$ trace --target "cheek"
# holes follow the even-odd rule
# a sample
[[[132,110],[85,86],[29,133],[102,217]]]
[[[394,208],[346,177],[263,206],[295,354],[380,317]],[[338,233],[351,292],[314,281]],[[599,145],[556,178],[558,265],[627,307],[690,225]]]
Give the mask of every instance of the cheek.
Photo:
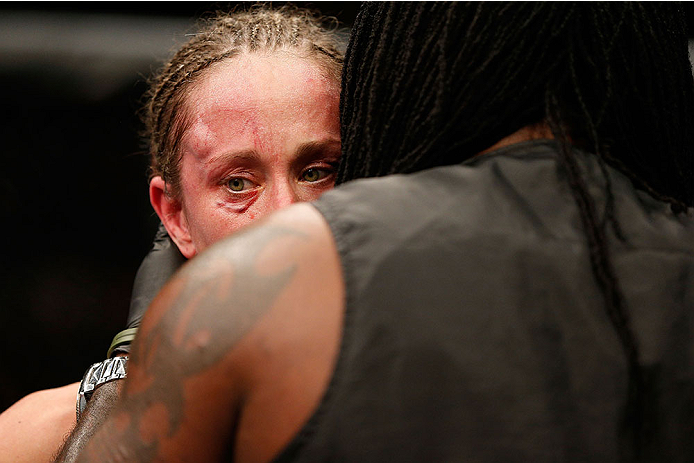
[[[302,202],[310,202],[319,199],[322,194],[334,188],[334,183],[329,184],[331,185],[325,187],[321,189],[311,189],[305,196],[305,198],[302,198]]]
[[[191,237],[198,250],[201,251],[208,247],[225,238],[252,222],[256,215],[254,212],[247,211],[243,213],[233,212],[222,206],[216,206],[211,208],[199,209],[196,214],[190,214],[189,229],[191,233]]]
[[[232,206],[217,198],[210,191],[204,191],[200,194],[196,194],[191,190],[184,200],[184,208],[183,212],[191,239],[199,252],[277,209],[267,201],[267,197],[263,195],[249,207],[238,211],[238,206]],[[314,191],[308,194],[319,196]],[[304,200],[316,199],[312,197]]]
[[[317,184],[304,184],[300,186],[298,193],[298,198],[297,198],[299,202],[309,202],[314,201],[318,199],[326,192],[333,189],[335,185],[333,176],[332,180],[326,181],[322,181]]]
[[[226,213],[223,208],[220,210],[212,211],[199,217],[198,223],[192,225],[192,228],[196,230],[196,233],[192,234],[193,239],[197,247],[201,250],[210,246],[237,231],[243,224],[243,217],[232,213]]]
[[[214,190],[204,187],[202,181],[198,184],[188,182],[184,184],[183,201],[183,214],[190,237],[198,252],[203,250],[237,230],[243,222],[243,215],[228,208],[221,203]]]

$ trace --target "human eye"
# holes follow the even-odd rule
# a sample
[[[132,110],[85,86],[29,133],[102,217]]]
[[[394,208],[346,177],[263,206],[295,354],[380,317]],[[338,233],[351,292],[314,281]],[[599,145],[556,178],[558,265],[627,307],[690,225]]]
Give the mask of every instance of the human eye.
[[[226,185],[229,190],[235,193],[239,193],[244,192],[253,188],[257,185],[248,179],[241,177],[231,177],[226,181]]]
[[[300,180],[307,182],[312,183],[318,182],[334,174],[336,169],[332,166],[310,167],[306,169],[301,173]]]

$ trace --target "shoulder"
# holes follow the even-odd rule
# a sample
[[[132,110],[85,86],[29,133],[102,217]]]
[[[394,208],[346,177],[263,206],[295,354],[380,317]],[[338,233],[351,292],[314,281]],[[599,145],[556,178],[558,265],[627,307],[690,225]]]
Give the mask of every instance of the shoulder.
[[[264,262],[289,260],[293,261],[307,250],[315,250],[330,245],[331,239],[329,229],[323,217],[311,204],[301,203],[274,213],[265,219],[261,220],[215,245],[193,261],[191,267],[206,267],[212,262],[220,262],[234,257],[241,260],[236,261],[235,265],[245,266],[249,264],[255,266]],[[254,257],[268,257],[261,262],[254,261]],[[261,256],[267,252],[272,256]],[[290,242],[294,246],[287,246]]]
[[[345,290],[340,260],[333,235],[322,214],[309,204],[301,204],[280,212],[269,220],[267,226],[292,229],[298,234],[296,238],[288,238],[282,249],[272,255],[272,266],[278,269],[292,268],[293,273],[276,299],[275,303],[239,346],[239,351],[244,353],[237,368],[244,372],[248,389],[245,396],[243,415],[251,418],[240,423],[239,434],[246,437],[236,450],[239,460],[267,460],[278,454],[291,440],[315,411],[329,387],[340,350],[343,326]]]
[[[157,297],[150,309],[140,333],[143,337],[176,333],[172,340],[179,358],[195,344],[190,357],[191,362],[200,362],[202,356],[210,356],[209,361],[217,363],[241,341],[261,320],[277,310],[297,306],[307,307],[307,297],[317,289],[322,293],[331,292],[340,280],[339,261],[330,230],[321,214],[310,204],[298,204],[270,216],[216,244],[187,263]],[[144,343],[137,348],[147,348]]]
[[[303,334],[308,334],[316,315],[324,318],[328,308],[342,308],[343,291],[340,261],[332,233],[322,214],[310,204],[298,204],[272,215],[258,224],[216,245],[195,259],[188,270],[190,277],[198,281],[197,285],[215,289],[220,296],[208,302],[202,310],[214,314],[212,318],[218,323],[226,324],[227,340],[235,339],[234,351],[241,352],[255,347],[252,340],[260,336],[266,338],[264,348],[268,350],[270,343],[287,341],[287,335],[295,341]],[[242,361],[246,366],[253,369],[263,364]],[[234,371],[246,371],[237,365]],[[250,357],[234,356],[243,359]]]
[[[66,386],[34,392],[21,399],[0,415],[0,433],[3,437],[0,441],[0,461],[48,461],[57,451],[75,424],[75,403],[79,383],[74,383]]]
[[[133,349],[128,380],[124,394],[133,413],[144,409],[153,401],[162,403],[170,417],[170,429],[190,437],[161,445],[163,453],[173,449],[200,456],[205,452],[221,452],[228,432],[228,424],[241,417],[233,426],[237,435],[236,460],[268,460],[286,444],[309,416],[327,387],[339,346],[342,325],[343,293],[340,263],[330,230],[321,214],[310,204],[298,204],[270,216],[213,246],[187,263],[159,295],[147,313]],[[185,440],[185,449],[178,447]]]
[[[180,276],[188,282],[188,287],[229,289],[214,299],[206,299],[205,311],[213,311],[221,305],[226,314],[242,314],[247,321],[265,315],[277,307],[298,302],[297,293],[318,287],[323,292],[329,292],[339,281],[339,260],[331,231],[322,214],[309,204],[298,204],[274,214],[213,246],[189,263]],[[229,320],[236,325],[239,320]]]

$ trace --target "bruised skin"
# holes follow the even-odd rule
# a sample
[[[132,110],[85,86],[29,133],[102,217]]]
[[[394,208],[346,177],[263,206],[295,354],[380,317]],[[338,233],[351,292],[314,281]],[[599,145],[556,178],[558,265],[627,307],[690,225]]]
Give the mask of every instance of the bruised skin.
[[[296,202],[314,200],[334,185],[334,174],[340,156],[339,87],[314,62],[286,52],[273,52],[268,54],[246,54],[214,65],[193,87],[187,102],[187,129],[182,141],[180,220],[188,234],[190,243],[181,249],[186,257],[191,257],[228,234],[273,211]],[[242,191],[232,191],[229,181],[242,184]]]
[[[248,380],[230,380],[244,369],[236,362],[238,341],[252,331],[257,321],[268,313],[281,294],[291,294],[289,300],[303,303],[314,287],[286,291],[297,271],[329,275],[315,260],[325,255],[301,252],[300,244],[310,241],[309,236],[291,227],[293,221],[268,233],[255,233],[250,241],[229,248],[215,259],[196,259],[183,271],[168,285],[149,310],[133,348],[128,379],[120,407],[92,441],[85,458],[95,461],[147,461],[151,459],[205,461],[226,456],[230,432],[238,424],[242,433],[236,453],[245,460],[265,460],[281,448],[311,412],[327,382],[339,334],[339,315],[322,298],[316,312],[307,317],[288,317],[301,322],[291,333],[306,331],[302,351],[306,352],[329,334],[333,349],[315,348],[322,367],[317,369],[314,356],[302,356],[302,365],[277,361],[288,349],[280,348],[274,362],[259,363],[292,366],[271,374],[270,388],[247,398],[254,407],[274,410],[280,400],[287,400],[290,419],[256,426],[237,416]],[[340,156],[339,85],[325,76],[314,62],[283,52],[239,56],[212,66],[187,94],[185,134],[181,141],[181,202],[163,193],[167,187],[159,176],[150,183],[151,201],[182,253],[189,258],[257,218],[297,201],[312,201],[334,185],[335,170]],[[261,255],[277,256],[283,252],[292,252],[290,262],[299,256],[312,258],[308,264],[283,266],[259,272],[256,260]],[[287,395],[286,386],[278,390],[276,376],[288,377],[289,369],[296,377],[296,396]],[[318,285],[341,300],[340,292],[327,285]],[[250,457],[247,448],[264,453]],[[236,192],[232,187],[233,180],[242,187]],[[279,326],[283,332],[289,325],[283,321]],[[338,259],[331,253],[333,269]],[[262,435],[256,429],[273,431]],[[320,329],[307,331],[315,323]],[[316,222],[318,212],[310,214]]]

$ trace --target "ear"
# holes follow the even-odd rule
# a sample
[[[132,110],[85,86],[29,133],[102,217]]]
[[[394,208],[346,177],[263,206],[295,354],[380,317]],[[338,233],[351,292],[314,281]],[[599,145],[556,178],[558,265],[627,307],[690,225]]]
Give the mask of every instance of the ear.
[[[196,255],[197,250],[192,241],[188,228],[187,221],[183,212],[182,206],[180,201],[169,194],[166,190],[166,184],[160,176],[154,176],[150,182],[149,189],[150,201],[154,209],[167,230],[171,238],[185,257],[189,259]]]

